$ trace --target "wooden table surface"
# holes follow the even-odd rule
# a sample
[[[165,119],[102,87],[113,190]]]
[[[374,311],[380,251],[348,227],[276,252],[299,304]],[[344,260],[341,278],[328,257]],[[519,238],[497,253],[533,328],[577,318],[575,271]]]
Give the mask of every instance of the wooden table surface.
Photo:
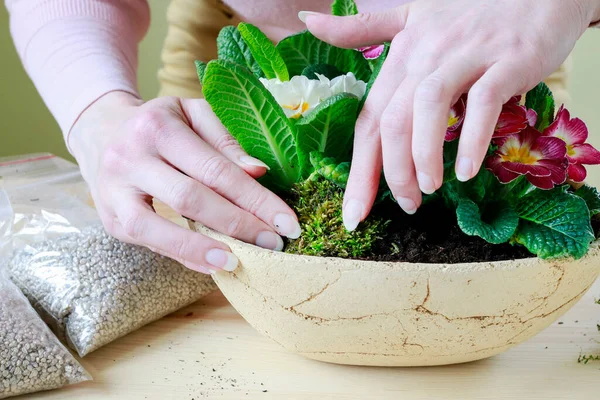
[[[249,326],[218,291],[192,305],[145,327],[85,357],[82,361],[95,380],[56,391],[25,396],[30,399],[76,399],[97,400],[120,399],[161,399],[193,400],[204,399],[315,399],[387,399],[420,400],[428,399],[461,400],[479,399],[578,400],[600,399],[600,361],[591,361],[587,364],[578,363],[579,354],[600,354],[600,305],[594,304],[595,296],[600,296],[600,279],[579,303],[555,324],[531,340],[493,358],[461,365],[421,368],[381,368],[340,366],[311,361],[287,352]],[[185,223],[160,206],[158,211],[181,223]]]
[[[461,365],[421,368],[381,368],[340,366],[308,360],[285,351],[272,341],[260,335],[242,319],[218,291],[200,301],[120,339],[85,357],[82,361],[95,380],[51,392],[39,393],[21,397],[29,399],[60,400],[74,399],[97,400],[124,399],[188,400],[209,399],[256,399],[307,400],[336,399],[469,400],[473,399],[498,400],[583,400],[600,399],[600,360],[585,364],[577,362],[579,354],[600,354],[600,306],[594,303],[595,296],[600,296],[600,279],[581,301],[555,324],[531,340],[493,358]],[[184,221],[165,208],[158,207],[159,212],[183,225]]]

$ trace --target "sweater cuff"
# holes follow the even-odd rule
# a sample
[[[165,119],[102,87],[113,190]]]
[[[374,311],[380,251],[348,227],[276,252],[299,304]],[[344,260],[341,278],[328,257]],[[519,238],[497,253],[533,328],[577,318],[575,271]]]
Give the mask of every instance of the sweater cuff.
[[[11,9],[11,29],[18,52],[27,71],[47,106],[59,124],[68,146],[68,135],[73,125],[83,111],[104,94],[114,91],[124,91],[139,97],[136,83],[137,63],[137,46],[147,29],[149,17],[146,1],[130,1],[128,6],[118,2],[107,2],[72,0],[62,1],[47,0],[43,1],[17,1]]]

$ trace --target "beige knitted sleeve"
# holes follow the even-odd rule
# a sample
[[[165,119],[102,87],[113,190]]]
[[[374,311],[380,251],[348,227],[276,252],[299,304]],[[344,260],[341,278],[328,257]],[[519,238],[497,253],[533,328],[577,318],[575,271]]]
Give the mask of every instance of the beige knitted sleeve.
[[[163,65],[158,74],[160,85],[159,96],[175,96],[187,98],[197,98],[202,97],[201,87],[195,69],[194,60],[200,60],[206,62],[217,57],[216,39],[220,30],[226,25],[236,25],[240,22],[234,15],[232,11],[219,0],[171,0],[167,13],[168,29],[161,56]]]

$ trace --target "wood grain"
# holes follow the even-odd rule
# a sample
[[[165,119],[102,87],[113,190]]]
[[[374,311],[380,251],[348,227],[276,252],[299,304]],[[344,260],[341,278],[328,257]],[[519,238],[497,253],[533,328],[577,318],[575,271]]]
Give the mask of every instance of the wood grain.
[[[476,399],[497,400],[515,399],[542,400],[572,400],[595,399],[600,396],[600,361],[583,364],[576,362],[580,354],[600,354],[600,334],[596,324],[600,322],[600,305],[594,304],[594,296],[600,296],[600,279],[580,302],[558,322],[531,340],[499,356],[472,363],[442,367],[418,368],[374,368],[331,365],[308,360],[282,350],[278,345],[259,335],[239,316],[220,293],[215,293],[192,305],[123,338],[87,356],[82,362],[94,377],[94,381],[56,391],[29,395],[28,399],[63,400],[158,399],[255,399],[312,400],[389,399],[416,400],[433,399],[456,400]],[[162,205],[156,205],[159,212],[183,223],[175,214]]]

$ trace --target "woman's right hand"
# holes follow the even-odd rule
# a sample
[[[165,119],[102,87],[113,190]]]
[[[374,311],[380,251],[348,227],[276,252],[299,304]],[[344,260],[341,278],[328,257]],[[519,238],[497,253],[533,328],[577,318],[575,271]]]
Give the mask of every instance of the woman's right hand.
[[[182,215],[230,236],[269,249],[280,250],[284,247],[280,235],[297,239],[301,231],[295,214],[282,200],[259,184],[255,179],[266,172],[266,164],[247,155],[212,112],[207,102],[200,99],[158,98],[145,103],[124,92],[111,92],[99,99],[86,110],[75,124],[69,136],[69,145],[80,166],[84,178],[88,184],[100,217],[108,233],[122,241],[146,246],[155,251],[178,261],[193,270],[208,273],[221,269],[231,271],[237,267],[238,259],[225,244],[186,229],[156,214],[152,206],[152,198],[160,200]]]

